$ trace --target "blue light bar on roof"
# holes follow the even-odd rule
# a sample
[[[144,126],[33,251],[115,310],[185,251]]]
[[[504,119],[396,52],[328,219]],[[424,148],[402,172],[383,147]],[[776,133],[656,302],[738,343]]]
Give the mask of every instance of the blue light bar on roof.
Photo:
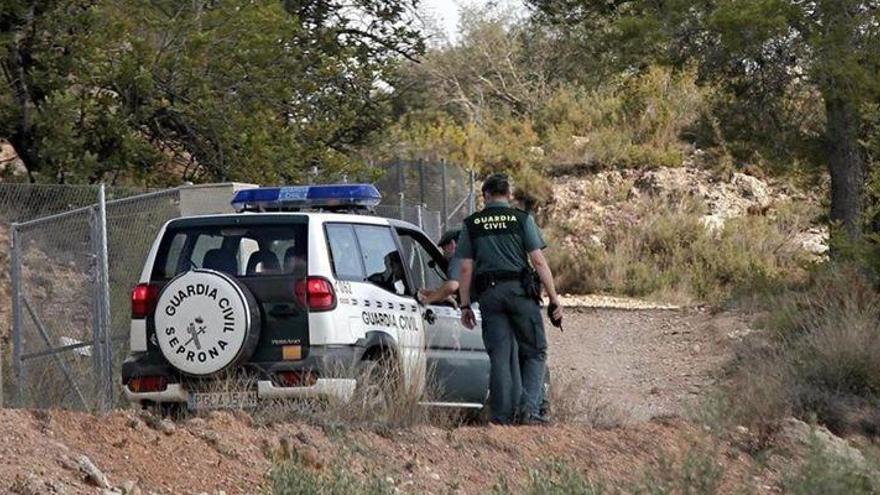
[[[256,211],[294,209],[333,209],[356,208],[367,209],[378,205],[381,200],[381,194],[372,184],[333,184],[327,185],[293,186],[279,187],[263,187],[238,191],[231,202],[236,211]]]

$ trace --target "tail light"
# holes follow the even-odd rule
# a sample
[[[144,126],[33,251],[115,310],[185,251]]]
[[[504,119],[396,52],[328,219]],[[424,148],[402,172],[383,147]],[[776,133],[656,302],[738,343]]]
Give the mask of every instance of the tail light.
[[[307,277],[306,279],[298,280],[295,285],[295,296],[298,302],[312,311],[327,311],[336,308],[336,301],[335,292],[330,281],[322,277]]]
[[[136,377],[129,379],[128,386],[132,392],[136,393],[159,392],[164,391],[167,387],[167,378],[163,376],[146,376],[142,377]]]
[[[158,288],[152,285],[145,283],[136,285],[132,290],[131,295],[131,310],[132,318],[145,318],[154,310],[158,297]]]
[[[283,387],[300,387],[311,386],[315,384],[317,379],[316,375],[310,371],[281,371],[276,374],[276,384]]]

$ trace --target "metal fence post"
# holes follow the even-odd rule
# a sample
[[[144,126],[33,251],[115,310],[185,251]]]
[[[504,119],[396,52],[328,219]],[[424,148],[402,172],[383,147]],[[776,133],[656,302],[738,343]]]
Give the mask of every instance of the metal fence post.
[[[420,229],[424,231],[423,214],[423,205],[421,204],[417,204],[416,207],[416,212],[417,224]]]
[[[396,165],[397,169],[397,188],[399,196],[399,209],[398,218],[405,221],[405,178],[403,166],[402,162],[398,161]]]
[[[102,410],[109,409],[113,402],[112,371],[112,346],[110,336],[110,327],[111,321],[110,304],[109,269],[108,253],[107,220],[105,186],[102,182],[99,189],[97,226],[96,230],[98,241],[96,256],[98,292],[98,310],[100,326],[99,331],[100,343],[95,346],[101,345],[103,387],[99,396],[101,401],[100,406]]]
[[[441,159],[441,171],[442,191],[441,216],[442,214],[441,223],[441,230],[445,231],[447,228],[449,218],[448,213],[448,200],[447,193],[448,195],[447,178],[447,164],[445,159]]]
[[[89,210],[89,222],[91,243],[90,264],[92,288],[91,299],[92,329],[91,347],[94,382],[94,392],[98,407],[103,408],[102,394],[104,389],[103,356],[102,358],[103,348],[101,344],[101,311],[102,307],[101,298],[101,285],[99,251],[100,253],[99,218],[98,206],[91,206]]]
[[[469,172],[469,199],[468,203],[469,215],[475,213],[476,206],[475,189],[475,173],[472,167]]]
[[[24,407],[23,386],[24,374],[21,360],[23,343],[22,293],[21,246],[19,227],[17,223],[12,223],[11,228],[11,272],[13,331],[13,378],[15,382],[15,404],[20,407]]]
[[[419,203],[426,206],[426,179],[425,174],[424,161],[420,158],[417,163],[418,164],[419,184],[420,195],[419,198]]]

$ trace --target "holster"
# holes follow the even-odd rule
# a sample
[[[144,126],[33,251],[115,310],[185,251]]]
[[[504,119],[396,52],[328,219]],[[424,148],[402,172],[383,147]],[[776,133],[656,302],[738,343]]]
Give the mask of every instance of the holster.
[[[527,297],[535,301],[536,303],[541,304],[542,300],[542,283],[539,275],[536,270],[530,266],[523,269],[520,275],[520,281]]]

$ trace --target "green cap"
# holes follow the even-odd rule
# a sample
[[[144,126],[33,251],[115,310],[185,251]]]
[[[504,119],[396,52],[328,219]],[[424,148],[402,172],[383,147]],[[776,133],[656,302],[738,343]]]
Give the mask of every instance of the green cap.
[[[448,244],[454,240],[458,239],[460,233],[460,229],[453,229],[445,232],[441,237],[438,242],[438,246],[442,247]]]
[[[487,177],[483,183],[481,190],[482,192],[504,190],[509,191],[510,188],[508,175],[503,173],[494,173]]]

